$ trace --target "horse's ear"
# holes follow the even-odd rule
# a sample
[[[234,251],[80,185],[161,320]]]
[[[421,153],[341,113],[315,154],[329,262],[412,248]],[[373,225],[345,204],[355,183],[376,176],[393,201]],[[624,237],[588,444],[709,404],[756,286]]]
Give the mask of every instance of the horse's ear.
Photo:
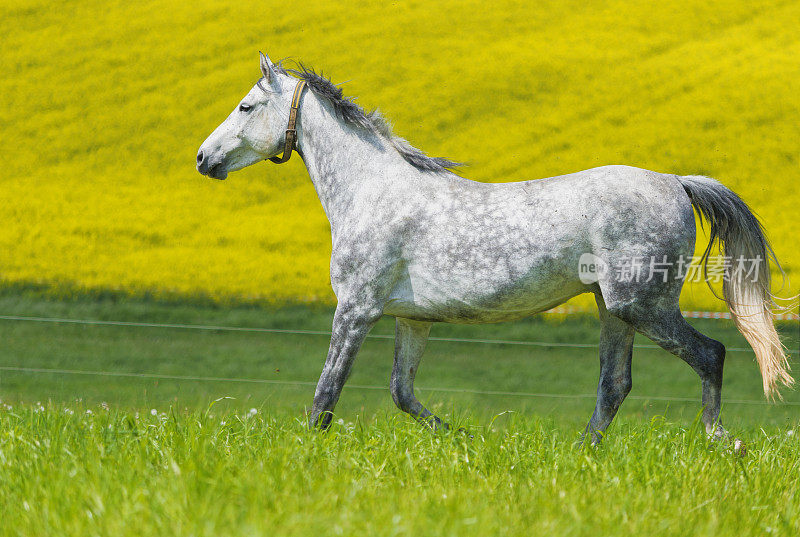
[[[271,83],[275,74],[272,63],[269,59],[263,52],[259,51],[260,59],[260,65],[261,71],[264,77],[268,83]]]

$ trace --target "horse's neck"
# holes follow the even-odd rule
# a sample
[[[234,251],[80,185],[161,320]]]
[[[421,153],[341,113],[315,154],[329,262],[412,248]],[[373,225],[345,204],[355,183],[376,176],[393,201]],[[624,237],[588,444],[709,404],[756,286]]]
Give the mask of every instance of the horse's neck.
[[[332,227],[351,213],[350,206],[356,194],[365,183],[377,181],[386,175],[386,168],[394,164],[391,152],[387,150],[386,143],[373,134],[365,132],[345,124],[335,114],[330,105],[309,91],[303,99],[298,122],[298,150],[304,161],[313,184]]]

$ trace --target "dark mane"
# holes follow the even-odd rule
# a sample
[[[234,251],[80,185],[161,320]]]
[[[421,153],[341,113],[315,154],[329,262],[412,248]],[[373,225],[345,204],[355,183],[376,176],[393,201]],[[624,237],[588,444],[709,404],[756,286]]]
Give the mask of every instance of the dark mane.
[[[390,124],[380,113],[377,109],[367,112],[357,104],[349,97],[345,97],[342,89],[327,78],[298,62],[298,69],[286,69],[279,63],[274,65],[275,69],[280,73],[294,76],[305,81],[307,85],[314,93],[327,99],[331,102],[335,111],[345,122],[368,131],[390,142],[391,144],[409,164],[422,171],[443,171],[463,164],[443,158],[428,156],[422,151],[414,147],[406,140],[394,134]]]

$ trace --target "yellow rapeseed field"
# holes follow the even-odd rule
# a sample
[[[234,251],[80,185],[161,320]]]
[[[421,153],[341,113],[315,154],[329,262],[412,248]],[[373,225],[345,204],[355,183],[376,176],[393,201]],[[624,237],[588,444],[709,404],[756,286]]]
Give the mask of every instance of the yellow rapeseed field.
[[[0,185],[0,279],[5,286],[38,286],[55,295],[113,292],[179,298],[205,297],[217,301],[333,301],[328,275],[330,242],[327,222],[299,157],[279,167],[264,162],[218,183],[196,174],[193,161],[200,142],[221,122],[258,77],[257,50],[264,49],[275,59],[290,56],[324,71],[368,108],[377,106],[393,121],[397,132],[428,153],[470,163],[462,174],[479,181],[523,180],[566,173],[604,164],[623,163],[661,171],[714,176],[741,194],[761,216],[790,277],[796,275],[800,262],[796,228],[800,126],[800,2],[507,1],[367,2],[209,1],[163,2],[0,0],[0,62],[0,130],[3,150]],[[699,283],[683,292],[684,307],[719,309],[723,306]],[[781,294],[797,292],[799,280]]]

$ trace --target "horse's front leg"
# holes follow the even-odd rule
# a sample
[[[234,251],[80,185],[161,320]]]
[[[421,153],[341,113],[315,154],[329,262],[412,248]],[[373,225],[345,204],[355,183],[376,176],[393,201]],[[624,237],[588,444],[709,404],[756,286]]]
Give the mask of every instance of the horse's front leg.
[[[346,381],[350,373],[353,362],[368,332],[380,317],[383,309],[375,305],[358,305],[339,302],[334,317],[329,352],[320,378],[317,385],[309,422],[311,426],[325,429],[329,426],[333,416],[333,411]]]

